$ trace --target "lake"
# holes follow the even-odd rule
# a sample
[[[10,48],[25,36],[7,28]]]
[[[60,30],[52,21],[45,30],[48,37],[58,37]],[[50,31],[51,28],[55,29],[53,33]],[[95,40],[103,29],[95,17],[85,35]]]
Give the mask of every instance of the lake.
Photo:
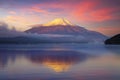
[[[112,45],[96,44],[89,44],[65,43],[61,44],[57,43],[52,44],[54,43],[49,44],[48,43],[44,44],[34,44],[14,45],[10,45],[4,44],[6,45],[0,45],[0,80],[120,80],[120,46]]]

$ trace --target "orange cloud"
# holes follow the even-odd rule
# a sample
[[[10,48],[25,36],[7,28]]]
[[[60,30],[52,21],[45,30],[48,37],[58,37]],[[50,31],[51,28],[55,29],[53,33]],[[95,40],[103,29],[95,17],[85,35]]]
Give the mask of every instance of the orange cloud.
[[[18,15],[20,16],[16,15],[9,15],[11,16],[6,16],[3,20],[8,23],[14,26],[16,29],[17,30],[23,31],[30,28],[30,24],[31,25],[35,24],[40,21],[40,18],[38,16],[32,15],[28,16],[24,16]]]

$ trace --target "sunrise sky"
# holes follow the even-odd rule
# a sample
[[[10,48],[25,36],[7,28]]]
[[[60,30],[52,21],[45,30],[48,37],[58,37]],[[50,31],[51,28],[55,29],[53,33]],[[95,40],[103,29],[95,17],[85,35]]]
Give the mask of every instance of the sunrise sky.
[[[89,29],[93,30],[98,31],[106,35],[111,36],[119,33],[120,31],[120,0],[0,0],[0,21],[6,22],[7,23],[11,26],[12,25],[18,30],[23,31],[31,27],[29,26],[31,25],[40,24],[48,22],[56,18],[65,18],[72,22],[72,23],[77,24],[86,28]]]

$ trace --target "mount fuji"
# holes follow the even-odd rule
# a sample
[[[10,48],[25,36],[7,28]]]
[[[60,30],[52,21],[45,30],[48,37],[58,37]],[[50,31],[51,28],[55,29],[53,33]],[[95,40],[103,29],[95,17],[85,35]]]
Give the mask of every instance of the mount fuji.
[[[53,41],[58,42],[97,42],[99,43],[104,41],[108,38],[106,36],[100,33],[95,31],[87,30],[86,28],[73,24],[69,21],[63,18],[58,18],[54,20],[45,24],[41,24],[33,26],[32,27],[31,29],[24,31],[27,33],[33,33],[37,35],[42,36],[42,38],[44,38],[51,42],[55,42]]]
[[[69,35],[79,35],[86,32],[87,31],[89,31],[84,28],[73,24],[67,20],[63,18],[58,18],[54,20],[45,24],[42,24],[33,26],[33,28],[26,31],[27,32],[31,33],[46,34],[54,34]]]

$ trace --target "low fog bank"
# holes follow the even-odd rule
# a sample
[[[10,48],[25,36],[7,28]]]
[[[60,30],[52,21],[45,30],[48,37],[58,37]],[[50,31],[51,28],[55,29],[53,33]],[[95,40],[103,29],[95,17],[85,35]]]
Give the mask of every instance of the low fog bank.
[[[7,24],[4,22],[0,22],[0,38],[3,37],[15,37],[25,35],[25,33],[23,32],[16,31],[14,28],[10,29],[8,25],[9,24]]]

